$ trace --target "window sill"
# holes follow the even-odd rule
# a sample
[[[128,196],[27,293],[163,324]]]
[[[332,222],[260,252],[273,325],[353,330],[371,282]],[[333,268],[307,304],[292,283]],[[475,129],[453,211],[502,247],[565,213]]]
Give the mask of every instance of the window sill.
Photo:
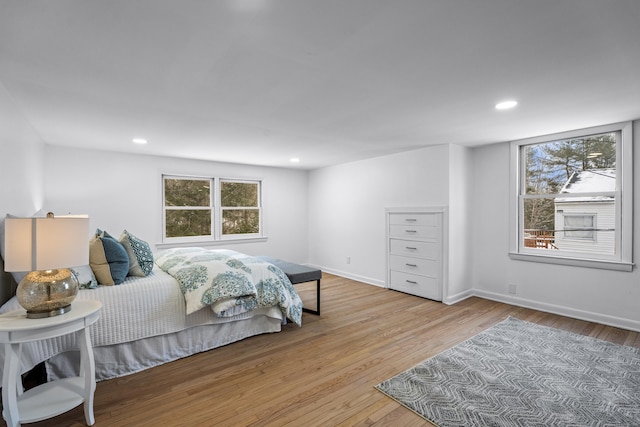
[[[533,262],[552,264],[573,266],[578,267],[602,269],[618,271],[630,272],[633,270],[634,264],[629,262],[613,261],[571,258],[546,256],[542,255],[534,255],[509,252],[509,257],[514,260]]]
[[[212,247],[223,246],[233,244],[253,243],[260,242],[265,242],[269,239],[265,236],[259,237],[241,238],[218,240],[208,240],[192,241],[168,242],[156,243],[156,249],[164,249],[184,247]]]

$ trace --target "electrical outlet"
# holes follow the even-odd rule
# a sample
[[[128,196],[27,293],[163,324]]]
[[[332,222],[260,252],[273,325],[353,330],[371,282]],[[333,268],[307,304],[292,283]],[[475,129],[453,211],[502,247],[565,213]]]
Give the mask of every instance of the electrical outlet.
[[[351,257],[346,257],[346,263],[349,264],[351,263]]]
[[[514,294],[514,296],[517,292],[517,286],[514,284],[509,284],[508,287],[508,293],[510,294]]]

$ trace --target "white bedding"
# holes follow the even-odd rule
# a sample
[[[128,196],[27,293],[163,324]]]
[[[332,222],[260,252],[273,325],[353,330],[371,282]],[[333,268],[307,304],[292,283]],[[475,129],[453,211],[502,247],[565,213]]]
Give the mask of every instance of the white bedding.
[[[94,354],[96,361],[96,381],[109,379],[127,375],[201,352],[219,347],[253,336],[261,334],[280,332],[282,321],[275,317],[280,315],[272,310],[267,314],[260,314],[266,309],[259,309],[243,320],[209,325],[195,326],[175,333],[160,335],[129,342],[113,345],[94,347]],[[69,351],[53,357],[45,362],[47,375],[49,381],[78,375],[80,359],[79,351]]]
[[[184,297],[176,280],[154,265],[153,273],[146,277],[127,278],[124,284],[113,286],[101,286],[96,289],[80,289],[77,299],[96,299],[102,301],[103,305],[99,320],[90,327],[90,333],[96,356],[96,370],[101,370],[98,347],[116,347],[120,344],[142,341],[161,343],[163,339],[153,340],[153,338],[176,334],[180,335],[182,331],[201,325],[221,325],[232,322],[237,324],[238,331],[232,332],[239,337],[251,336],[261,329],[258,323],[266,322],[265,331],[272,332],[274,320],[278,326],[285,321],[279,308],[268,308],[219,319],[212,310],[207,308],[186,315]],[[21,373],[27,372],[39,363],[58,354],[78,349],[74,333],[60,337],[22,344]],[[95,375],[100,379],[122,375],[140,370],[136,363],[136,358],[144,359],[146,355],[132,354],[133,358],[120,361],[121,368],[113,375]],[[20,307],[15,296],[0,308],[0,314]],[[4,349],[0,347],[0,371],[4,365]],[[158,365],[142,361],[142,368]],[[249,319],[257,315],[253,322],[237,321],[243,319]],[[244,324],[253,329],[243,332]],[[126,372],[128,364],[132,364],[130,372]],[[222,339],[222,345],[232,341]],[[213,339],[208,345],[213,345],[217,341]],[[177,348],[174,354],[182,354]],[[167,359],[172,361],[177,357]]]
[[[267,307],[278,305],[286,317],[301,326],[303,304],[285,273],[279,268],[264,260],[231,250],[225,249],[209,250],[197,247],[167,249],[159,253],[155,261],[158,266],[177,280],[184,295],[187,315],[208,306],[221,317],[226,315],[230,307],[225,304],[230,303],[234,306],[241,306],[248,310],[258,307]]]

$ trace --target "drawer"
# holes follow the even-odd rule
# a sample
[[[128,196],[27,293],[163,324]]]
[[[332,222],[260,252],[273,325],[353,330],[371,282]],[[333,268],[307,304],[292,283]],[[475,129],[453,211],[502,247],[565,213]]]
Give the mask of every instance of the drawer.
[[[431,226],[403,225],[394,224],[390,225],[389,233],[390,237],[412,238],[421,239],[435,239],[437,236],[437,232],[438,228]]]
[[[439,280],[435,278],[404,273],[395,271],[390,271],[390,279],[389,288],[426,298],[442,301],[441,290],[438,284]]]
[[[399,225],[423,225],[433,226],[437,225],[437,214],[433,213],[389,213],[389,220],[390,224]]]
[[[408,273],[424,275],[432,277],[438,277],[438,264],[435,260],[416,258],[394,255],[390,255],[389,260],[389,269]]]
[[[390,239],[390,253],[396,255],[417,257],[421,258],[436,259],[438,258],[438,250],[436,242],[426,242],[406,240],[396,239]]]

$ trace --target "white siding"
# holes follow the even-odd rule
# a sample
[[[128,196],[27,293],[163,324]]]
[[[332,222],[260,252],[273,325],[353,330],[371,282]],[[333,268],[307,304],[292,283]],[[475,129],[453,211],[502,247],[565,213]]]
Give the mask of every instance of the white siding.
[[[565,237],[565,233],[559,230],[564,230],[564,215],[595,215],[595,228],[600,230],[609,229],[615,229],[615,208],[614,201],[583,202],[566,202],[556,203],[555,226],[556,233],[555,244],[559,250],[573,251],[584,253],[615,254],[615,231],[596,231],[594,240],[578,239],[569,237]]]

